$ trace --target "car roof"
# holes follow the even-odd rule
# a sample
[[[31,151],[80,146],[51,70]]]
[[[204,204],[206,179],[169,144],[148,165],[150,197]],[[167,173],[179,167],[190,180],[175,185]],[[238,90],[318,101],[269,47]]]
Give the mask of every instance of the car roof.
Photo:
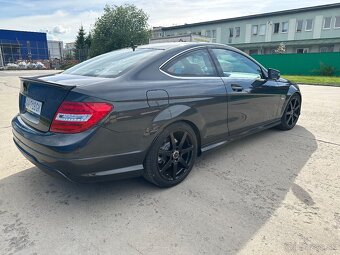
[[[163,43],[159,43],[142,45],[137,47],[139,49],[152,49],[167,50],[172,49],[179,48],[183,50],[196,47],[203,46],[223,47],[223,48],[235,50],[240,52],[241,51],[233,47],[229,46],[225,44],[212,43],[206,42],[165,42]]]
[[[165,42],[163,43],[148,44],[146,45],[138,46],[139,49],[153,49],[164,50],[164,54],[161,58],[165,56],[167,56],[167,60],[168,60],[173,56],[187,50],[189,50],[193,48],[205,46],[215,48],[220,48],[230,50],[238,53],[250,59],[265,70],[268,70],[256,60],[252,58],[244,52],[234,47],[224,44],[205,42]],[[170,55],[167,55],[167,51],[171,51]]]
[[[140,48],[144,48],[151,49],[149,48],[156,49],[161,49],[165,50],[174,48],[179,47],[192,46],[196,46],[194,45],[199,44],[201,45],[203,43],[187,42],[166,42],[162,43],[158,43],[143,45],[137,47]],[[203,45],[205,45],[204,43]]]

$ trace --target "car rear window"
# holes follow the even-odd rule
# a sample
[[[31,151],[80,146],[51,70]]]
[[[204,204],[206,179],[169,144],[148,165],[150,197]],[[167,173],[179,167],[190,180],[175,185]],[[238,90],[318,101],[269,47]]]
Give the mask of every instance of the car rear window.
[[[99,77],[116,77],[121,73],[127,70],[132,66],[137,63],[153,56],[163,51],[159,49],[153,49],[141,48],[134,51],[130,48],[131,49],[123,49],[110,52],[93,58],[83,62],[63,72],[66,74],[77,75]]]

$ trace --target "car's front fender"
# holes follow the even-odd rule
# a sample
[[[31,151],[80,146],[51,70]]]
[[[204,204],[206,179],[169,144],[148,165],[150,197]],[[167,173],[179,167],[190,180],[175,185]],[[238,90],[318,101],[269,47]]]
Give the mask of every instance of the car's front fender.
[[[281,117],[284,112],[284,110],[285,110],[288,103],[293,95],[298,94],[300,97],[302,103],[302,97],[301,92],[297,84],[291,84],[289,87],[288,91],[286,95],[286,98],[281,110]]]

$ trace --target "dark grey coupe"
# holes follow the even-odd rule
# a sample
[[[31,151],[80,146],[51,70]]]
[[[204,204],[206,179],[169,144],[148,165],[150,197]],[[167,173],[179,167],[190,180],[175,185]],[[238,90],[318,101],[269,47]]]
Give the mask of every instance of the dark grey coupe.
[[[301,94],[297,85],[281,78],[278,71],[271,69],[266,69],[253,59],[239,50],[225,45],[196,43],[168,43],[142,46],[114,51],[94,58],[77,65],[59,74],[29,78],[21,78],[21,89],[19,99],[20,113],[13,119],[12,124],[15,143],[22,153],[34,164],[46,172],[77,181],[107,180],[113,178],[143,176],[152,183],[164,187],[173,186],[184,180],[191,170],[197,156],[206,151],[241,137],[275,126],[287,131],[294,127],[299,117],[301,105]]]

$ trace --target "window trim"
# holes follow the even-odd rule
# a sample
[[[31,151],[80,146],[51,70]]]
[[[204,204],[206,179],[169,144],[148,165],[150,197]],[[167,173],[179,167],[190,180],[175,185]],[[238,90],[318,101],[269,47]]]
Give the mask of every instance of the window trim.
[[[309,48],[307,48],[303,47],[303,48],[296,48],[295,53],[298,54],[305,54],[309,53]],[[298,53],[298,50],[300,49],[304,50],[303,51],[302,53]],[[306,49],[306,52],[303,52],[305,51]]]
[[[212,39],[216,39],[217,37],[217,30],[216,29],[212,29],[211,32],[211,37]]]
[[[295,32],[297,33],[301,33],[303,30],[304,20],[302,19],[298,20],[296,22],[296,27]],[[301,29],[302,30],[298,31],[298,22],[301,21],[302,22],[301,27]]]
[[[259,31],[258,35],[261,36],[265,36],[266,35],[267,25],[265,24],[260,24],[259,27]],[[262,35],[261,32],[261,27],[264,27],[264,32]]]
[[[289,22],[288,21],[285,21],[281,22],[281,33],[285,34],[288,33],[289,29]],[[287,31],[283,31],[284,26],[285,22],[287,25]]]
[[[280,30],[280,22],[274,22],[273,25],[273,34],[279,34]],[[275,31],[275,25],[278,24],[278,29],[276,33]]]
[[[340,25],[338,28],[336,25],[337,18],[339,18],[340,20],[340,16],[335,16],[334,21],[334,29],[340,29]]]
[[[235,31],[235,38],[240,37],[241,29],[240,30],[241,27],[235,27],[234,29]],[[238,34],[237,31],[236,33],[237,29],[238,28]]]
[[[258,30],[258,25],[252,25],[251,34],[253,36],[257,36],[259,31]],[[254,33],[254,29],[256,26],[256,33]]]
[[[323,24],[322,29],[325,30],[330,30],[332,26],[332,16],[328,17],[324,17],[323,20]],[[330,22],[329,27],[325,28],[325,24],[326,18],[330,18]],[[335,26],[335,23],[334,24]]]
[[[234,36],[234,30],[236,30],[232,27],[230,27],[229,30],[229,38],[233,38]],[[236,37],[236,36],[235,35],[235,37]]]
[[[334,45],[328,45],[324,46],[320,46],[319,48],[319,52],[321,53],[325,53],[334,52]],[[322,51],[321,52],[322,48],[326,48],[328,50],[326,51]],[[331,48],[331,52],[330,50]]]
[[[313,19],[306,19],[305,22],[305,31],[308,32],[309,32],[313,31],[314,25]],[[310,20],[311,20],[311,29],[309,30],[307,30],[307,21]]]
[[[219,71],[216,66],[215,62],[207,46],[197,46],[182,51],[176,54],[167,60],[162,64],[159,67],[159,71],[168,76],[173,78],[186,80],[191,79],[189,80],[196,79],[220,79],[219,72]],[[209,55],[210,59],[215,70],[215,75],[217,76],[179,76],[168,73],[165,69],[164,71],[163,68],[169,64],[182,56],[195,51],[202,50],[202,49],[207,51]]]

